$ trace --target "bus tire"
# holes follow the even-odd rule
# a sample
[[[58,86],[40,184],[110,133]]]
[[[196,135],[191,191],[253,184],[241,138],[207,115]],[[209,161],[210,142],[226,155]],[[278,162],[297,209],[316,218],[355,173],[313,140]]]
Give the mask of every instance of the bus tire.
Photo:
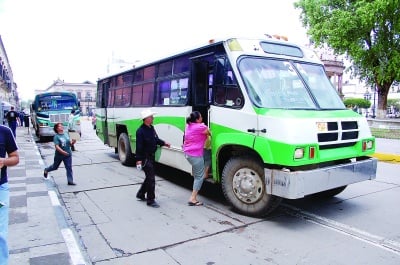
[[[118,139],[118,153],[119,159],[123,165],[129,166],[134,164],[134,156],[131,151],[131,148],[128,136],[126,133],[121,133]]]
[[[266,193],[264,170],[261,164],[254,159],[247,157],[234,157],[227,162],[222,173],[222,189],[225,197],[231,204],[236,211],[247,216],[262,217],[266,216],[278,206],[282,200],[282,198],[272,195]]]

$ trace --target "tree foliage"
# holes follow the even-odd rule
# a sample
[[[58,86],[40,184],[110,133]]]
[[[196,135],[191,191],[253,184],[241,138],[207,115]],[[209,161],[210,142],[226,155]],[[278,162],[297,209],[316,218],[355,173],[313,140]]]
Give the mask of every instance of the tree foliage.
[[[392,83],[396,80],[400,80],[400,0],[300,0],[295,3],[295,7],[301,10],[300,18],[303,24],[308,30],[308,34],[317,47],[326,44],[330,47],[338,54],[346,54],[353,63],[351,70],[353,75],[358,76],[378,92],[378,117],[384,117],[386,112],[387,100],[387,96]]]
[[[360,98],[348,98],[343,101],[346,107],[348,108],[352,108],[356,107],[359,108],[363,108],[367,109],[371,106],[371,102],[368,100]]]

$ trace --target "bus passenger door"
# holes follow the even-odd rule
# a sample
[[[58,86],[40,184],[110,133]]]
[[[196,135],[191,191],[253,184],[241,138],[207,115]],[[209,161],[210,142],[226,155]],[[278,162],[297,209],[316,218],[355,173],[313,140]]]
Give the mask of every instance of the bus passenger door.
[[[209,116],[208,118],[209,95],[208,76],[209,62],[201,60],[197,60],[192,62],[191,81],[191,99],[190,103],[193,111],[199,111],[203,118],[203,122],[208,125]]]
[[[98,135],[103,141],[104,144],[110,144],[108,133],[108,118],[107,113],[108,97],[110,84],[111,83],[107,82],[101,84],[100,113],[99,112],[100,117],[99,117],[101,121],[99,130]]]

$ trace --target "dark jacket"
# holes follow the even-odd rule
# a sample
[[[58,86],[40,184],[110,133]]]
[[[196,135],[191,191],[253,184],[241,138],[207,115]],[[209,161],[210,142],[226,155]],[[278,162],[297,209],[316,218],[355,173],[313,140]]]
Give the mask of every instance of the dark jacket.
[[[164,140],[159,139],[157,134],[153,126],[151,125],[150,127],[145,125],[146,124],[142,124],[138,129],[136,132],[136,160],[139,161],[143,161],[146,159],[154,159],[154,156],[157,149],[157,145],[164,146],[165,144]]]
[[[19,149],[16,143],[13,135],[11,131],[8,127],[1,125],[0,126],[0,157],[5,158],[7,157],[7,154],[11,153]],[[5,183],[8,182],[7,175],[7,168],[5,165],[1,170],[0,185]]]
[[[17,122],[18,118],[19,120],[19,116],[18,112],[14,111],[15,110],[11,110],[9,111],[5,114],[5,116],[6,118],[9,123],[12,122]]]

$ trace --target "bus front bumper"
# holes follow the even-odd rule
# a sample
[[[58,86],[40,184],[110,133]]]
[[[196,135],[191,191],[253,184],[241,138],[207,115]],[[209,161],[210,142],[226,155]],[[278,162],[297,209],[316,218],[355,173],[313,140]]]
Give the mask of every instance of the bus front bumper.
[[[55,133],[52,127],[39,127],[39,135],[45,137],[50,137],[55,135]]]
[[[265,176],[266,190],[268,194],[275,195],[283,198],[292,199],[302,198],[307,195],[313,194],[319,192],[328,190],[367,180],[376,179],[377,159],[373,158],[370,158],[365,160],[360,161],[312,170],[304,171],[289,172],[280,170],[275,170],[265,169]]]

